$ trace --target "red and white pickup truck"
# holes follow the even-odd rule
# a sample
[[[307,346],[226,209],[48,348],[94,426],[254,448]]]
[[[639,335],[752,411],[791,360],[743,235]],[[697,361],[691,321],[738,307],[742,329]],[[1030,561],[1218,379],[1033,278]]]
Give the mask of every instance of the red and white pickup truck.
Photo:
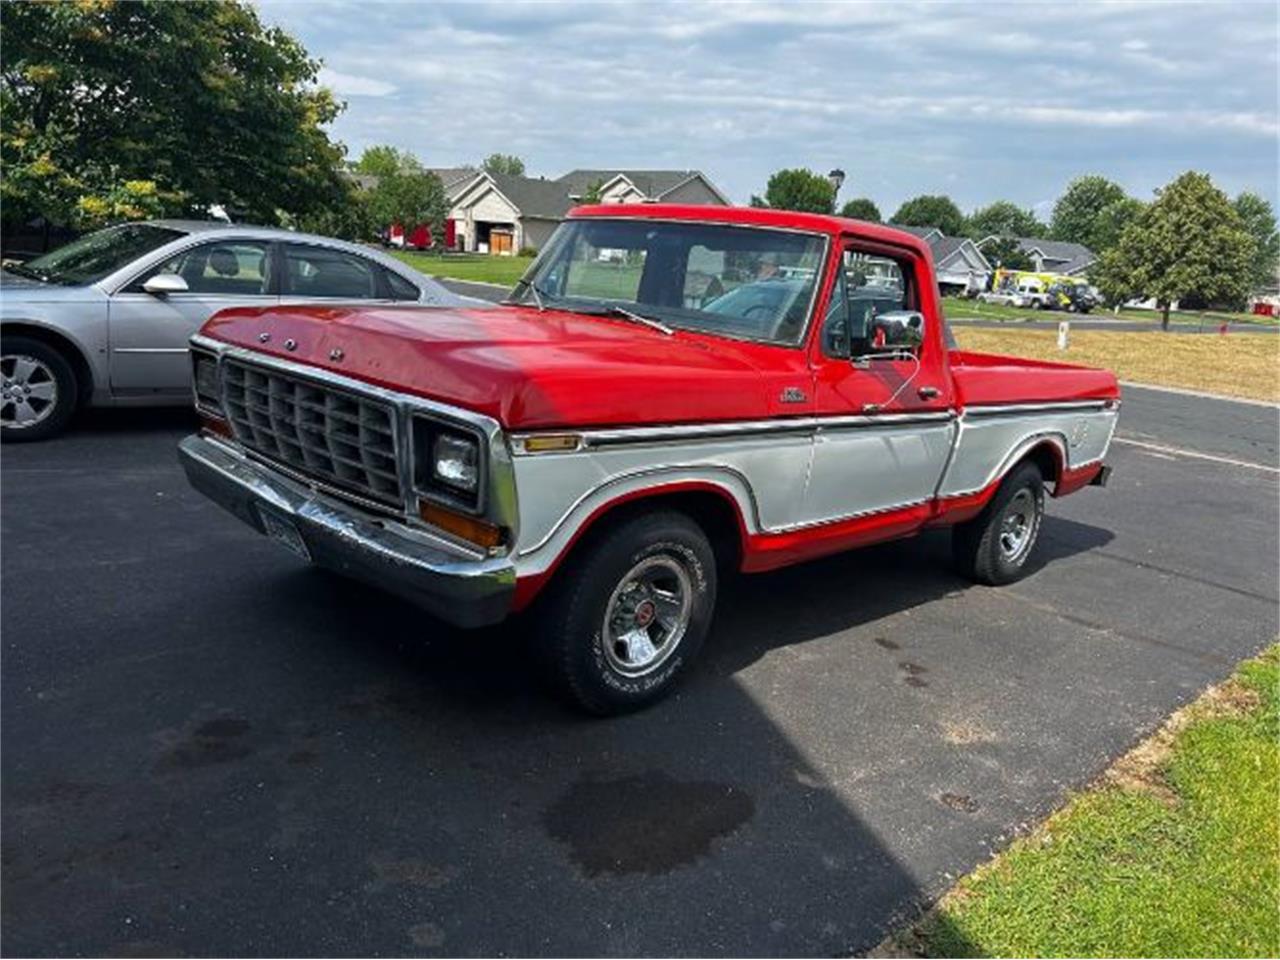
[[[1116,422],[1120,392],[1111,372],[965,352],[948,343],[928,246],[905,231],[840,218],[758,209],[616,204],[579,208],[563,223],[504,305],[464,309],[358,306],[234,309],[217,314],[192,341],[194,392],[203,430],[181,442],[181,459],[195,488],[311,561],[386,588],[461,626],[489,625],[528,608],[553,679],[578,704],[600,714],[636,708],[665,694],[693,660],[710,627],[719,581],[732,571],[759,572],[938,526],[952,526],[956,563],[972,579],[998,585],[1023,575],[1040,529],[1046,488],[1058,497],[1106,480],[1104,461]]]

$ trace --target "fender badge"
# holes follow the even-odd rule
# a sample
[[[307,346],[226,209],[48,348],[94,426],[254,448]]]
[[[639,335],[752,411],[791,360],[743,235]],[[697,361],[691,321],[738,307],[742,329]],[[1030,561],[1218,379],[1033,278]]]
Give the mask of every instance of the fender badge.
[[[785,403],[801,403],[806,402],[807,396],[801,387],[785,387],[781,392],[780,397],[780,402]]]
[[[293,351],[298,347],[297,341],[291,338],[289,338],[284,341],[284,346],[286,350]]]
[[[340,348],[334,347],[329,354],[329,360],[336,362],[341,361],[344,357],[344,351]]]
[[[263,332],[258,335],[258,339],[260,343],[265,343],[269,342],[271,338],[271,334],[268,332]]]

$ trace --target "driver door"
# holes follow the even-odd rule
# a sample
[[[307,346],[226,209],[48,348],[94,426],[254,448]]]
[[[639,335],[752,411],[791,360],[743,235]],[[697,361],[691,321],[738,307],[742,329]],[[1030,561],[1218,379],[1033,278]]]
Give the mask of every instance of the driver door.
[[[814,412],[818,419],[811,473],[804,510],[807,523],[828,523],[924,505],[933,500],[953,440],[952,392],[935,291],[927,263],[908,250],[848,245],[841,252],[836,281],[816,350]]]
[[[224,239],[193,245],[135,278],[109,299],[110,376],[113,394],[120,396],[187,396],[190,392],[189,338],[217,311],[237,306],[269,306],[278,302],[272,275],[272,254],[270,241]],[[178,275],[187,283],[187,291],[156,296],[145,291],[142,285],[156,274]]]

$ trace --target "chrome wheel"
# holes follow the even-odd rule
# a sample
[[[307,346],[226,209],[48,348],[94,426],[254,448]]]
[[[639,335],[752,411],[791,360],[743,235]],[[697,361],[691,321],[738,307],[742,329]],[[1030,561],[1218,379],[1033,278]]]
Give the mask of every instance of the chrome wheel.
[[[689,626],[693,595],[692,580],[683,566],[672,557],[659,555],[645,558],[630,569],[613,592],[605,609],[602,631],[602,647],[609,666],[619,673],[629,677],[643,676],[658,668],[674,651]]]
[[[1029,551],[1034,542],[1040,518],[1036,498],[1032,490],[1024,487],[1015,493],[1006,508],[999,535],[1000,550],[1005,560],[1013,564],[1020,563]]]
[[[44,421],[55,409],[58,397],[57,382],[53,372],[43,361],[27,355],[15,354],[0,356],[0,426],[12,430],[28,429]]]

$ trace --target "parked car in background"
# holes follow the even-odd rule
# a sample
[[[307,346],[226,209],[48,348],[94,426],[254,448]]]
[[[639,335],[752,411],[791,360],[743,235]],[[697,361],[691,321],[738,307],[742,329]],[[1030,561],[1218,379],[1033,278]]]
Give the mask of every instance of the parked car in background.
[[[319,305],[341,303],[412,303],[428,306],[462,306],[479,302],[453,293],[403,263],[376,250],[332,239],[271,228],[176,220],[129,223],[93,233],[26,263],[5,263],[0,280],[0,438],[34,440],[53,436],[84,406],[182,404],[190,396],[189,338],[216,311],[232,306],[272,306],[283,302]]]
[[[616,204],[579,208],[559,227],[505,305],[447,311],[438,323],[407,323],[401,309],[372,306],[223,310],[192,340],[192,383],[202,431],[181,441],[180,458],[192,484],[242,521],[304,558],[402,595],[462,627],[492,624],[521,609],[550,675],[566,696],[596,714],[637,709],[667,693],[693,661],[711,625],[719,581],[736,570],[751,574],[936,527],[952,527],[955,564],[977,582],[1004,585],[1029,572],[1049,492],[1059,497],[1107,480],[1106,456],[1120,406],[1116,378],[1107,371],[961,351],[947,340],[928,245],[908,232],[843,218],[753,208]]]

